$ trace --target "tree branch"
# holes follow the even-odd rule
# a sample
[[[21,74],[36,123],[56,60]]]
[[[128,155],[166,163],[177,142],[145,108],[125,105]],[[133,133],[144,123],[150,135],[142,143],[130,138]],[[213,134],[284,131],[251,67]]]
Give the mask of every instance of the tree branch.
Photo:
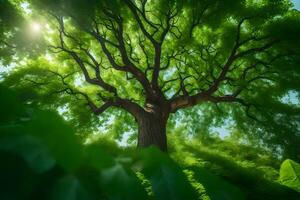
[[[256,39],[251,39],[245,40],[241,43],[241,28],[244,22],[252,18],[253,17],[247,17],[238,22],[236,33],[236,38],[232,49],[229,56],[221,69],[221,71],[218,76],[219,77],[214,78],[212,73],[211,75],[214,81],[209,87],[209,88],[194,95],[190,95],[187,93],[180,96],[175,96],[169,100],[171,107],[171,112],[175,112],[179,109],[189,107],[204,101],[218,101],[216,100],[225,101],[242,101],[236,97],[240,94],[241,90],[237,90],[232,96],[221,97],[223,98],[214,97],[213,95],[219,88],[222,81],[228,79],[227,74],[229,72],[232,65],[237,59],[242,58],[251,54],[263,52],[268,49],[272,47],[272,46],[279,41],[272,41],[260,47],[253,48],[240,52],[237,51],[242,45],[250,41]],[[254,80],[251,80],[251,82],[258,79],[265,78],[261,76],[257,76]]]

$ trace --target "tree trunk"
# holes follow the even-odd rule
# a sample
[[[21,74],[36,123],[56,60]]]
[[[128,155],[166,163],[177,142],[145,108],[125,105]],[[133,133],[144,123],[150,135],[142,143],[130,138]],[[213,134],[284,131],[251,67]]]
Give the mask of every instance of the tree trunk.
[[[167,152],[167,144],[166,129],[166,125],[167,119],[165,119],[159,115],[154,114],[156,113],[152,113],[146,112],[148,113],[145,113],[137,119],[138,125],[138,147],[141,148],[147,147],[152,145],[157,147],[162,151]]]

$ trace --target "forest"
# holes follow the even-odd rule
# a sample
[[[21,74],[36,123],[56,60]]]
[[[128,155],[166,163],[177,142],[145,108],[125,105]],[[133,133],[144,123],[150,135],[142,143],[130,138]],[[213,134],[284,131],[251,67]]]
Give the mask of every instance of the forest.
[[[0,200],[7,200],[244,200],[300,200],[300,3],[296,0],[90,0],[0,0]]]

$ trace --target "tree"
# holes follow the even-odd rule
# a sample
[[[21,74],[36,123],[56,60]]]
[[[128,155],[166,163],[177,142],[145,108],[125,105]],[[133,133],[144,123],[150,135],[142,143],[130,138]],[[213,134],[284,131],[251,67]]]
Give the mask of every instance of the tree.
[[[12,3],[12,1],[5,0],[1,0],[0,3],[0,63],[0,67],[9,65],[15,62],[20,58],[28,57],[29,55],[33,56],[37,54],[40,55],[42,52],[41,38],[37,37],[33,38],[28,34],[32,34],[29,31],[28,24],[26,20],[20,11],[20,8],[16,6],[16,2]]]
[[[9,63],[10,62],[11,54],[13,54],[16,47],[9,40],[13,38],[13,36],[15,36],[17,31],[13,30],[16,25],[20,23],[21,18],[19,14],[13,5],[9,2],[5,0],[1,0],[0,3],[1,4],[0,11],[0,48],[1,46],[0,55],[0,61],[5,63]],[[8,34],[9,31],[12,34]]]
[[[299,62],[299,49],[300,17],[299,12],[291,9],[291,3],[285,0],[275,1],[259,1],[203,0],[199,1],[167,0],[154,1],[140,0],[68,1],[32,0],[37,17],[46,10],[46,19],[56,30],[56,34],[47,35],[49,43],[49,53],[56,55],[64,67],[73,65],[66,70],[58,69],[65,74],[54,71],[49,73],[60,77],[64,88],[57,92],[66,92],[86,101],[94,114],[100,115],[112,107],[119,108],[128,112],[134,117],[138,125],[138,147],[157,146],[163,151],[167,151],[166,125],[171,114],[183,109],[205,104],[209,102],[229,112],[227,107],[222,105],[232,104],[237,110],[235,115],[245,115],[249,117],[247,122],[267,124],[271,116],[266,112],[264,98],[270,103],[274,103],[276,98],[290,90],[300,91],[296,84],[300,69],[295,67]],[[87,84],[99,87],[92,93],[78,88],[81,84],[74,84],[74,78],[79,68]],[[290,116],[295,116],[296,120],[291,121],[291,141],[299,141],[299,135],[295,134],[299,112],[299,107]],[[275,138],[266,136],[266,140]]]

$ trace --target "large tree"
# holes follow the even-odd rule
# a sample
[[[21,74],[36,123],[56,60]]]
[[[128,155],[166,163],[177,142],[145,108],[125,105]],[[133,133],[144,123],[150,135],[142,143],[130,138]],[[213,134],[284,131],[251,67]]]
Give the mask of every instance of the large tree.
[[[249,117],[248,121],[238,121],[241,124],[263,124],[268,122],[269,127],[260,130],[269,131],[280,136],[276,129],[282,129],[282,118],[291,123],[284,124],[290,139],[287,143],[294,141],[292,149],[296,149],[299,138],[299,108],[289,108],[288,116],[279,108],[287,108],[277,98],[292,90],[299,91],[299,85],[296,84],[299,77],[300,42],[298,38],[300,34],[300,16],[298,11],[292,10],[290,1],[284,0],[239,1],[225,0],[122,0],[95,0],[57,1],[44,0],[31,2],[36,16],[43,16],[52,29],[45,37],[48,43],[49,54],[57,57],[58,71],[49,70],[51,77],[58,76],[64,86],[57,91],[68,93],[86,101],[94,114],[101,115],[110,107],[119,108],[128,112],[134,117],[138,125],[138,147],[157,146],[163,151],[167,151],[166,125],[171,113],[175,113],[179,110],[210,102],[229,112],[228,103],[238,109],[231,113],[238,120],[240,114]],[[92,93],[80,88],[87,85],[74,81],[79,69],[87,83],[97,87]],[[265,140],[275,140],[279,138],[267,135]],[[271,103],[273,108],[266,111]]]

